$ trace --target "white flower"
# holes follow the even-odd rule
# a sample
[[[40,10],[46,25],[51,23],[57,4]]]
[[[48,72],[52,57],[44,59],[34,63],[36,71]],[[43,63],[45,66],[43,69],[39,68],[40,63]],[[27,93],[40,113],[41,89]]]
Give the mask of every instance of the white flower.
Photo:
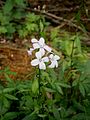
[[[33,43],[33,48],[35,49],[39,49],[39,52],[41,52],[42,56],[45,54],[45,50],[49,52],[53,51],[52,50],[49,46],[45,44],[45,42],[44,38],[41,37],[39,41],[36,39],[35,38],[30,41]]]
[[[47,67],[52,68],[58,67],[58,62],[56,61],[60,59],[61,58],[57,55],[54,56],[53,54],[50,54],[49,58],[51,62],[51,64]]]
[[[39,65],[39,69],[41,69],[45,70],[46,68],[46,66],[44,62],[48,62],[49,60],[49,58],[47,57],[43,57],[42,59],[42,56],[40,52],[36,52],[36,54],[35,54],[37,59],[32,60],[31,63],[32,66],[36,66]]]
[[[32,55],[32,53],[34,50],[34,48],[29,48],[31,49],[27,51],[28,53],[28,55]]]

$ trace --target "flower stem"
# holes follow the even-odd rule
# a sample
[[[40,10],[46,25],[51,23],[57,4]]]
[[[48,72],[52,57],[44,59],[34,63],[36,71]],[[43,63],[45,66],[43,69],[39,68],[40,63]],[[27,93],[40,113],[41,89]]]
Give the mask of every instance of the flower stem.
[[[39,97],[40,95],[40,87],[41,75],[41,70],[39,68],[39,76],[38,80],[39,86]]]

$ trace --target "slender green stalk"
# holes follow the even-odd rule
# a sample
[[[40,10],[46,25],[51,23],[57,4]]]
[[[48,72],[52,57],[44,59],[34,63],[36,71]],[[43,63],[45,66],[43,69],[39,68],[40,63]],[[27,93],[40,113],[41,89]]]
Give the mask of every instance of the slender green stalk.
[[[39,87],[39,97],[40,95],[40,88],[41,76],[41,70],[39,68],[39,75],[38,79]]]
[[[72,79],[73,75],[72,77],[73,64],[73,57],[74,45],[74,40],[71,42],[73,42],[72,45],[72,50],[70,58],[71,56],[71,63],[70,67],[71,71],[71,75],[70,86],[71,84],[70,96],[71,96],[70,103],[71,104],[72,95],[73,93],[72,87],[73,77]]]

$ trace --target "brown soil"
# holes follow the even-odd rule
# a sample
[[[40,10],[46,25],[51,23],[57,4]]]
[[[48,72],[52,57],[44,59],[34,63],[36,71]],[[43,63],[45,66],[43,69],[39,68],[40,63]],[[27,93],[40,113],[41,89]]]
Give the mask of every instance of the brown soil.
[[[21,49],[22,48],[17,48],[15,44],[11,46],[12,45],[6,44],[0,44],[0,69],[2,70],[6,68],[7,66],[11,69],[10,70],[17,73],[16,76],[11,75],[10,77],[14,79],[17,79],[15,78],[23,80],[24,79],[29,79],[24,76],[26,76],[32,74],[33,74],[33,69],[30,64],[31,59],[29,55],[28,57],[27,50],[23,48]],[[4,74],[3,76],[0,76],[0,78],[4,78]],[[30,75],[29,77],[31,77]]]

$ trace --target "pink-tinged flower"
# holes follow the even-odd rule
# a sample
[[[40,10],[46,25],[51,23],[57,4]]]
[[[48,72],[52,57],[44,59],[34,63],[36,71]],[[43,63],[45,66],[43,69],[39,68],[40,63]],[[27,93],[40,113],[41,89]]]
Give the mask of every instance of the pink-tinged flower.
[[[36,39],[35,38],[30,41],[33,43],[33,48],[35,49],[39,49],[39,52],[41,52],[42,56],[45,55],[45,50],[49,52],[53,51],[52,50],[50,46],[49,48],[49,46],[45,44],[45,42],[44,38],[41,37],[39,41]]]
[[[51,64],[47,67],[52,68],[58,67],[58,60],[61,58],[57,55],[50,54],[49,58],[51,62]]]
[[[32,53],[34,50],[34,48],[29,48],[31,49],[27,51],[28,53],[28,55],[32,55]]]
[[[46,68],[46,66],[44,62],[48,62],[49,60],[49,58],[47,57],[43,57],[42,59],[42,56],[40,52],[36,52],[36,54],[35,54],[37,59],[32,60],[31,63],[32,66],[37,66],[38,64],[39,68],[40,69],[41,69],[45,70]]]

